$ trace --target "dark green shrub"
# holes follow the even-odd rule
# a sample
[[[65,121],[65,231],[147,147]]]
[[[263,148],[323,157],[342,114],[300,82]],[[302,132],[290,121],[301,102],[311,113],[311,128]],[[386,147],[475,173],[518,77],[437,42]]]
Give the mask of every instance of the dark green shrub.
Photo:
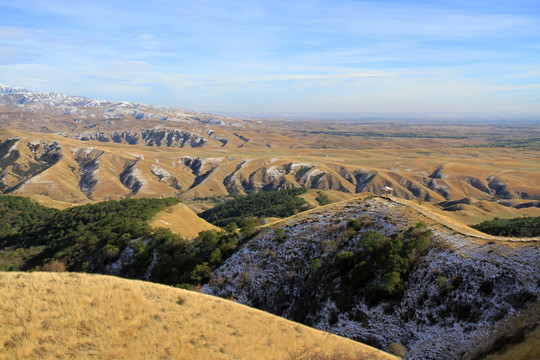
[[[363,287],[366,283],[374,277],[373,268],[370,263],[366,261],[362,261],[362,262],[354,267],[351,274],[351,285],[355,288],[359,288]]]
[[[375,231],[369,231],[362,235],[354,252],[340,252],[335,259],[335,266],[340,272],[341,281],[340,290],[342,296],[349,298],[339,302],[343,304],[352,301],[351,297],[363,294],[370,305],[375,305],[382,300],[400,298],[404,290],[404,280],[407,276],[413,263],[429,248],[431,233],[424,224],[420,223],[401,234],[393,234],[389,237]],[[352,222],[351,226],[356,225]]]
[[[493,283],[491,280],[485,280],[480,284],[479,291],[485,295],[488,295],[492,293],[494,284]]]
[[[204,262],[195,266],[190,275],[191,275],[191,279],[193,283],[199,283],[199,284],[207,282],[209,280],[212,269],[208,264],[209,263]]]
[[[362,222],[358,219],[350,219],[349,221],[348,219],[347,227],[354,230],[355,231],[359,231],[362,227]]]
[[[224,227],[225,230],[229,232],[234,232],[238,229],[238,225],[234,222],[232,222],[230,223]]]
[[[273,228],[274,233],[279,241],[281,242],[285,239],[286,235],[286,233],[284,229],[280,227],[275,227],[277,228]]]
[[[319,190],[318,195],[315,200],[322,206],[332,203],[328,196],[322,192],[320,191]]]
[[[343,251],[345,252],[338,253],[336,256],[336,263],[339,267],[343,267],[347,266],[349,262],[351,262],[354,258],[354,253],[349,251]]]
[[[322,263],[320,259],[316,258],[311,261],[310,268],[310,272],[312,273],[316,273],[321,269],[322,265]]]

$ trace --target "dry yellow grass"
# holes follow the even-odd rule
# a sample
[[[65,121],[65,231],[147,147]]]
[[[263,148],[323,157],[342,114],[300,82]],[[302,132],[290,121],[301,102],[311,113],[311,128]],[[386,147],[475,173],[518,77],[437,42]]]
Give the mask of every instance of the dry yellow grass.
[[[324,190],[337,189],[354,193],[357,187],[350,181],[355,171],[360,170],[378,175],[362,190],[379,193],[381,187],[390,184],[395,190],[393,195],[407,199],[415,199],[410,190],[411,183],[428,195],[435,203],[446,199],[427,185],[428,175],[441,166],[443,178],[433,180],[436,184],[448,188],[450,201],[470,197],[473,204],[446,216],[471,224],[496,216],[502,217],[528,215],[540,216],[540,208],[519,209],[484,203],[494,195],[469,185],[472,177],[487,190],[491,178],[506,184],[507,188],[516,198],[525,192],[534,197],[539,195],[540,167],[537,150],[521,150],[498,148],[452,147],[459,145],[451,139],[413,141],[387,138],[360,139],[318,135],[302,136],[287,132],[286,126],[275,134],[265,131],[269,138],[263,142],[255,139],[262,134],[251,132],[249,145],[241,148],[235,146],[191,148],[175,148],[120,144],[111,142],[79,141],[54,134],[32,133],[16,130],[0,130],[0,140],[10,137],[18,137],[22,139],[19,145],[21,157],[16,163],[24,168],[33,157],[26,143],[38,141],[57,142],[61,145],[63,158],[51,168],[34,177],[14,193],[21,195],[39,195],[61,202],[79,204],[87,202],[124,198],[132,193],[118,179],[128,161],[137,161],[137,173],[143,183],[135,197],[179,196],[184,201],[189,201],[194,211],[199,212],[211,206],[195,199],[228,195],[230,191],[244,194],[243,184],[252,182],[258,187],[291,164],[315,166],[314,170],[325,172],[325,177],[317,187]],[[79,188],[80,166],[74,156],[80,150],[103,152],[94,175],[98,182],[89,199]],[[193,187],[196,176],[191,169],[182,163],[182,157],[204,158],[204,165],[198,175],[214,169],[204,180]],[[163,181],[151,171],[158,168],[169,173],[171,177]],[[10,171],[5,177],[8,186],[14,186],[18,181]],[[282,176],[290,186],[296,182],[293,172]],[[337,201],[347,198],[332,192],[328,192],[331,199]],[[326,149],[316,148],[325,143],[340,145]],[[170,186],[173,176],[183,190]],[[313,194],[306,194],[307,200],[317,206]],[[287,139],[278,132],[283,131],[294,138]],[[225,179],[234,173],[228,184],[224,186]],[[350,142],[352,149],[340,141]],[[264,145],[271,144],[271,151]],[[306,187],[314,185],[310,181]]]
[[[328,190],[321,191],[317,190],[310,189],[304,194],[300,195],[300,197],[305,199],[310,205],[316,207],[320,206],[319,202],[315,199],[319,196],[319,191],[326,195],[331,202],[337,202],[355,198],[358,197],[358,194],[341,192],[340,191]]]
[[[395,202],[406,206],[410,209],[417,213],[417,214],[434,221],[437,226],[443,226],[451,229],[454,231],[480,239],[495,240],[513,242],[519,242],[540,241],[540,238],[518,238],[494,236],[486,234],[470,227],[457,219],[450,216],[453,212],[444,212],[431,203],[425,203],[419,204],[419,203],[399,198],[391,197],[391,200]]]
[[[207,222],[196,215],[194,211],[190,209],[187,205],[181,204],[176,204],[156,214],[149,223],[150,226],[155,227],[162,227],[170,229],[174,233],[188,239],[196,237],[201,231],[208,230],[219,230],[219,228]]]
[[[289,352],[305,347],[332,352],[339,350],[349,353],[360,353],[370,359],[391,359],[395,357],[360,343],[316,330],[233,302],[197,293],[155,284],[106,276],[69,273],[0,273],[0,291],[2,295],[0,306],[0,359],[169,359],[286,359]]]
[[[27,194],[29,195],[25,195],[33,201],[34,201],[43,206],[59,209],[61,210],[69,208],[74,206],[83,205],[81,204],[72,203],[56,200],[54,200],[47,196],[35,194]],[[90,201],[86,202],[90,204]]]
[[[515,360],[520,359],[527,360],[540,359],[540,328],[538,328],[530,333],[526,335],[524,341],[517,344],[511,347],[505,351],[490,355],[486,356],[484,360]]]

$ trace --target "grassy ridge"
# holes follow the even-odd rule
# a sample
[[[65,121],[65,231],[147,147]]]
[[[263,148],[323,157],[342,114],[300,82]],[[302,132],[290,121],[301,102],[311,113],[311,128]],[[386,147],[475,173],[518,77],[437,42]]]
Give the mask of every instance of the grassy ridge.
[[[326,333],[229,301],[184,290],[144,282],[121,279],[116,277],[68,273],[35,273],[0,273],[0,291],[3,295],[0,312],[0,358],[6,359],[210,359],[214,360],[237,359],[289,359],[288,353],[306,348],[329,353],[337,351],[364,359],[395,359],[391,355],[348,339]]]

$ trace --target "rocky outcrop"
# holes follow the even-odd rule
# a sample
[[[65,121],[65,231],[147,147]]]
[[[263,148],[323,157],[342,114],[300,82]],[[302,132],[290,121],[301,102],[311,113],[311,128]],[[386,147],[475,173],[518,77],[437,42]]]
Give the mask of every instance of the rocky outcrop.
[[[199,147],[203,146],[207,143],[207,139],[193,133],[172,129],[150,129],[142,132],[141,136],[143,141],[149,146],[165,146],[170,147],[175,146],[182,147],[186,146],[195,147]]]
[[[488,178],[489,184],[488,183],[489,188],[493,190],[494,191],[496,196],[507,199],[509,199],[513,197],[511,192],[507,190],[507,184],[498,180],[496,177],[492,176],[493,177]]]
[[[470,205],[471,203],[471,199],[469,198],[465,198],[461,199],[452,201],[445,201],[437,203],[437,205],[441,207],[443,211],[457,211],[462,210],[462,205]]]
[[[236,136],[244,142],[237,147],[243,147],[249,142],[249,138],[246,137],[241,134],[237,133],[234,133],[232,134]]]
[[[142,142],[149,146],[183,147],[187,146],[194,147],[200,147],[205,145],[208,141],[207,139],[194,133],[173,129],[156,128],[158,129],[150,129],[138,132],[136,131],[116,131],[109,133],[106,132],[92,133],[87,132],[74,135],[75,138],[82,141],[93,141],[123,143],[134,145]],[[226,139],[220,138],[218,141],[222,142],[223,146],[227,143]]]
[[[213,136],[213,138],[214,138],[220,142],[222,143],[222,147],[224,147],[228,144],[229,140],[227,138],[218,136]]]
[[[0,161],[4,165],[0,184],[0,188],[6,193],[13,192],[21,187],[30,179],[40,174],[44,171],[52,167],[61,160],[63,156],[61,145],[55,141],[33,141],[26,144],[32,155],[23,162],[16,161],[21,159],[19,151],[14,147],[10,150],[8,155]],[[5,178],[8,174],[12,176],[12,180],[8,183]],[[12,168],[8,171],[7,166]]]
[[[208,159],[200,158],[194,158],[186,156],[180,159],[183,165],[189,168],[195,176],[194,180],[189,189],[191,189],[199,185],[207,179],[214,171],[217,167],[217,164],[221,162],[222,158],[206,158]]]
[[[58,162],[62,157],[61,147],[59,143],[55,141],[49,142],[44,141],[40,142],[31,142],[27,144],[28,148],[32,151],[35,159],[44,165],[48,168]]]
[[[442,179],[443,177],[441,171],[442,173],[442,167],[437,167],[429,176],[429,178],[434,179]]]
[[[435,180],[431,179],[424,179],[424,185],[426,186],[430,189],[436,192],[448,200],[450,196],[448,187],[444,184]]]
[[[151,173],[157,177],[159,182],[165,183],[177,190],[182,190],[182,186],[176,177],[172,176],[169,171],[168,171],[162,167],[159,166],[154,164],[151,168]]]
[[[493,193],[492,192],[482,181],[476,178],[472,177],[465,177],[464,180],[466,182],[476,189],[486,193],[489,194]]]
[[[159,182],[161,182],[169,180],[171,178],[171,174],[165,169],[164,168],[154,164],[151,168],[151,173],[157,177]]]
[[[139,143],[141,135],[138,133],[127,131],[123,131],[121,132],[113,132],[111,135],[111,139],[116,143],[126,143],[132,145]]]
[[[246,183],[246,178],[240,171],[250,160],[244,160],[239,163],[236,167],[234,171],[224,178],[223,183],[230,193],[240,193],[244,191],[244,183]]]
[[[135,195],[141,188],[144,184],[142,179],[137,168],[137,164],[138,160],[129,160],[125,162],[124,170],[120,173],[119,178],[120,182],[127,188],[131,190],[131,195]]]
[[[16,149],[21,139],[19,138],[10,138],[0,143],[0,169],[4,170],[15,163],[20,157],[20,152]]]
[[[535,207],[540,208],[540,201],[535,201],[531,202],[523,203],[515,205],[515,208],[519,209],[526,208]]]
[[[356,181],[356,192],[358,193],[362,192],[367,185],[377,176],[377,173],[375,172],[364,170],[358,170],[354,172],[354,174]]]
[[[199,176],[200,175],[203,168],[204,163],[202,158],[201,158],[182,157],[181,160],[182,164],[189,168],[195,176]]]
[[[90,199],[92,199],[92,195],[99,181],[96,174],[99,167],[99,159],[104,153],[104,151],[99,151],[92,148],[85,149],[78,149],[75,153],[75,160],[79,163],[80,169],[80,174],[79,187],[82,192]]]

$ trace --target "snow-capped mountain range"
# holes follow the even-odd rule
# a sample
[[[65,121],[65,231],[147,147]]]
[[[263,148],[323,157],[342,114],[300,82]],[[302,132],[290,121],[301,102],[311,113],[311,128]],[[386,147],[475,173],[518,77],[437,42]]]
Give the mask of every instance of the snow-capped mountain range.
[[[36,105],[59,106],[69,106],[94,108],[99,107],[107,107],[112,108],[121,107],[129,109],[137,109],[146,108],[154,110],[163,110],[168,111],[175,110],[181,113],[189,113],[181,109],[128,102],[128,101],[113,102],[106,100],[93,99],[85,97],[68,95],[56,92],[42,92],[32,91],[24,88],[16,87],[12,87],[4,84],[0,84],[0,98],[2,102],[23,105]]]
[[[162,121],[187,121],[191,120],[215,123],[221,123],[224,117],[186,111],[178,108],[158,106],[128,102],[127,101],[115,102],[104,100],[91,99],[85,97],[68,95],[56,92],[39,92],[21,88],[0,84],[0,105],[7,105],[19,110],[35,112],[43,112],[52,111],[56,114],[77,116],[80,118],[91,118],[116,119],[131,118],[140,120],[147,119]]]

